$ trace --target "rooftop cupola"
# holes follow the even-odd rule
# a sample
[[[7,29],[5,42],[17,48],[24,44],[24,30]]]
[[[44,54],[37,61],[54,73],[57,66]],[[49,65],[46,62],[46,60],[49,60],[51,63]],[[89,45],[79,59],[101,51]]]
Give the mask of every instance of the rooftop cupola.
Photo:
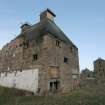
[[[22,25],[21,28],[21,32],[24,32],[32,26],[27,23],[26,23]]]
[[[50,19],[50,20],[54,21],[54,17],[56,17],[56,15],[49,9],[48,9],[44,11],[40,14],[40,20],[42,20],[46,18]]]

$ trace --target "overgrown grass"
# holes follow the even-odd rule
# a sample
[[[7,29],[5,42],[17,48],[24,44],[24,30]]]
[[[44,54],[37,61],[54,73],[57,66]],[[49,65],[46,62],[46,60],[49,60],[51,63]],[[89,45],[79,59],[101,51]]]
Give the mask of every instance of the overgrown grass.
[[[91,85],[89,86],[83,87],[77,90],[73,91],[72,91],[68,94],[64,96],[63,95],[61,96],[57,95],[59,96],[21,96],[17,95],[17,90],[15,89],[11,89],[0,87],[0,105],[105,105],[105,90],[104,85]]]

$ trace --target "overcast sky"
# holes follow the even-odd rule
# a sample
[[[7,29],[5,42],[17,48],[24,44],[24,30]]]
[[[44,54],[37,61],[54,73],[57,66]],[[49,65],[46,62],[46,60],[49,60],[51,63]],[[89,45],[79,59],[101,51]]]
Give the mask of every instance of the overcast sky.
[[[0,47],[1,47],[8,42],[18,35],[20,32],[20,27],[22,23],[28,22],[32,24],[34,24],[39,21],[39,16],[42,11],[47,8],[50,8],[57,16],[55,20],[56,23],[72,41],[76,44],[79,49],[80,67],[81,69],[85,69],[83,68],[87,67],[92,70],[93,68],[92,64],[94,60],[98,58],[99,57],[101,57],[105,59],[105,0],[0,0]]]

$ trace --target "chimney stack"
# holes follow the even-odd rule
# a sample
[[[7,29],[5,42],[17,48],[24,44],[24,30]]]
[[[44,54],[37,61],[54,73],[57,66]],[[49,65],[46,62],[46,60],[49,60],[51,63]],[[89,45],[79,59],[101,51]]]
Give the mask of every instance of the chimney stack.
[[[54,21],[54,18],[57,16],[49,9],[46,10],[40,14],[40,21],[46,18],[52,20],[50,21]]]
[[[26,23],[22,25],[21,28],[21,32],[24,32],[32,26],[27,23]]]

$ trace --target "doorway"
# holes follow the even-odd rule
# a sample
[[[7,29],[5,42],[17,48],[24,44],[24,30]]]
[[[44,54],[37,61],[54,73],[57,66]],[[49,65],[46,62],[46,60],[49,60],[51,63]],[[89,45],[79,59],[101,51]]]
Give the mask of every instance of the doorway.
[[[60,82],[57,80],[53,80],[49,82],[49,90],[50,92],[54,92],[58,91],[60,86]]]

